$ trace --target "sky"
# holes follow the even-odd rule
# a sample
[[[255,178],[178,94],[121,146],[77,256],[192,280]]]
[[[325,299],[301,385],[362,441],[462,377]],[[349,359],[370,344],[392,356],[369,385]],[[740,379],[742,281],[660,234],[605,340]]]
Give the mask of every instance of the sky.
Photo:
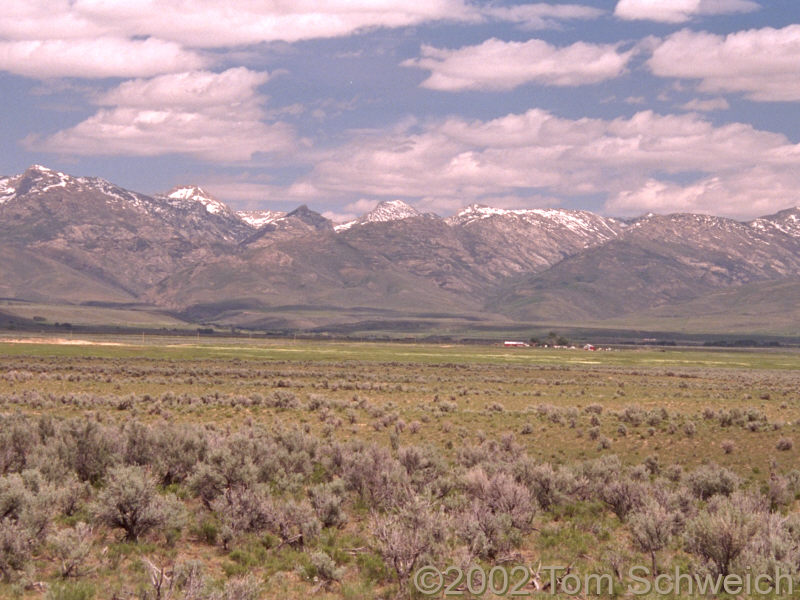
[[[746,219],[800,205],[800,4],[795,0],[588,0],[576,3],[455,0],[4,0],[0,23],[1,175],[17,174],[35,163],[76,175],[101,177],[124,187],[153,195],[180,185],[197,184],[236,209],[290,210],[303,204],[341,222],[369,210],[382,200],[402,199],[420,210],[449,215],[473,202],[503,208],[564,207],[623,217],[648,213],[697,212]]]

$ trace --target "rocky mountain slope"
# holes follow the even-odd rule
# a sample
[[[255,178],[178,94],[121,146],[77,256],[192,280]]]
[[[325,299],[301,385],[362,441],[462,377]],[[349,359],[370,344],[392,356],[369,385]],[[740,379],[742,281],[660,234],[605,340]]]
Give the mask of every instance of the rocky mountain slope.
[[[750,224],[706,215],[676,214],[664,216],[653,215],[641,218],[628,226],[614,239],[598,247],[585,250],[560,262],[541,274],[523,276],[507,284],[503,291],[490,305],[507,307],[508,313],[522,319],[546,319],[559,318],[592,320],[618,317],[630,313],[688,301],[719,290],[754,283],[800,278],[800,238],[782,231],[783,216],[762,218]]]
[[[41,302],[142,302],[175,310],[201,320],[268,326],[277,307],[317,312],[318,316],[303,320],[309,327],[335,321],[339,313],[356,310],[388,311],[405,315],[486,315],[511,321],[565,323],[616,323],[633,316],[641,321],[677,318],[672,309],[696,316],[699,311],[713,311],[713,297],[743,317],[744,298],[757,298],[763,312],[770,314],[770,295],[758,293],[758,286],[775,286],[782,307],[792,303],[791,291],[800,283],[800,209],[794,208],[747,222],[702,215],[651,215],[627,221],[581,211],[554,209],[506,210],[472,204],[447,219],[420,212],[401,201],[382,202],[360,218],[339,226],[304,205],[288,213],[272,211],[235,211],[197,186],[180,187],[153,197],[126,190],[98,178],[75,177],[35,165],[21,174],[0,179],[0,297]]]

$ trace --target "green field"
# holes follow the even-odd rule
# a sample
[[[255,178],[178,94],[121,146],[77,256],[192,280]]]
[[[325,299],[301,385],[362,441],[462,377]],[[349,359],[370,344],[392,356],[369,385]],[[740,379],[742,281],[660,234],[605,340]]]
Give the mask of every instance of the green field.
[[[170,315],[165,311],[149,307],[143,307],[138,309],[59,304],[43,304],[31,302],[3,301],[0,304],[0,311],[11,316],[39,323],[44,326],[52,326],[56,323],[67,323],[73,326],[102,326],[126,328],[140,328],[155,329],[162,328],[179,329],[196,328],[196,326]]]
[[[468,345],[130,336],[76,336],[64,339],[14,339],[7,335],[0,343],[0,516],[0,598],[156,598],[153,567],[186,574],[187,564],[203,570],[202,590],[192,597],[189,580],[176,578],[171,598],[420,598],[400,564],[473,565],[487,570],[497,565],[571,565],[582,573],[607,573],[654,559],[636,540],[641,523],[674,520],[654,556],[660,568],[712,574],[719,567],[694,539],[705,518],[729,514],[746,543],[727,566],[732,572],[765,569],[776,562],[800,568],[800,535],[794,524],[800,480],[797,469],[800,422],[800,352],[669,349],[586,351]],[[120,473],[149,483],[155,509],[172,502],[182,517],[164,517],[132,540],[102,512],[116,486],[134,485]],[[416,530],[422,548],[414,558],[397,559],[398,547]],[[71,546],[87,548],[75,571],[64,576],[64,556]],[[23,531],[37,531],[14,564],[11,541]],[[407,535],[403,540],[384,537],[387,529]],[[247,596],[246,586],[259,586],[261,596]]]

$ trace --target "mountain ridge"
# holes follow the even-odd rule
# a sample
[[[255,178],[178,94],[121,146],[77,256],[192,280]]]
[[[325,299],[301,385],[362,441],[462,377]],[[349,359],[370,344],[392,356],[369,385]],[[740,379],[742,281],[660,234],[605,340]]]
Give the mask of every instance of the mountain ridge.
[[[629,315],[675,317],[664,306],[711,310],[703,298],[717,298],[743,313],[734,291],[764,284],[788,291],[800,277],[800,208],[795,207],[746,221],[701,214],[679,213],[621,219],[575,209],[504,209],[472,204],[445,218],[420,211],[400,200],[382,202],[357,219],[338,225],[304,204],[287,213],[275,211],[236,211],[198,186],[186,185],[152,196],[127,190],[100,178],[75,177],[36,164],[20,174],[0,178],[0,254],[5,262],[0,290],[6,298],[70,303],[135,301],[192,313],[194,306],[218,306],[213,322],[247,324],[274,322],[269,313],[279,306],[328,307],[298,321],[317,328],[342,317],[336,311],[391,309],[395,314],[483,314],[488,318],[518,322],[619,322]],[[761,295],[757,300],[769,314],[769,295]],[[782,291],[782,306],[786,306],[788,292]]]

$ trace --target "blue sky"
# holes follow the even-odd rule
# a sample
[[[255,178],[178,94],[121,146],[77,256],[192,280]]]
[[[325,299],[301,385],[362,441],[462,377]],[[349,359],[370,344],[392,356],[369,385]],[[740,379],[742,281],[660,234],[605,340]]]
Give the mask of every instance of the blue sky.
[[[588,209],[612,215],[695,211],[747,219],[799,204],[800,174],[800,4],[791,0],[634,0],[543,3],[455,0],[210,1],[140,0],[6,0],[0,31],[0,88],[2,95],[0,174],[11,175],[36,162],[76,175],[99,176],[139,192],[158,193],[180,184],[198,184],[237,209],[290,209],[302,203],[341,221],[369,209],[381,200],[401,198],[418,208],[446,215],[474,202],[508,208],[556,206]]]

